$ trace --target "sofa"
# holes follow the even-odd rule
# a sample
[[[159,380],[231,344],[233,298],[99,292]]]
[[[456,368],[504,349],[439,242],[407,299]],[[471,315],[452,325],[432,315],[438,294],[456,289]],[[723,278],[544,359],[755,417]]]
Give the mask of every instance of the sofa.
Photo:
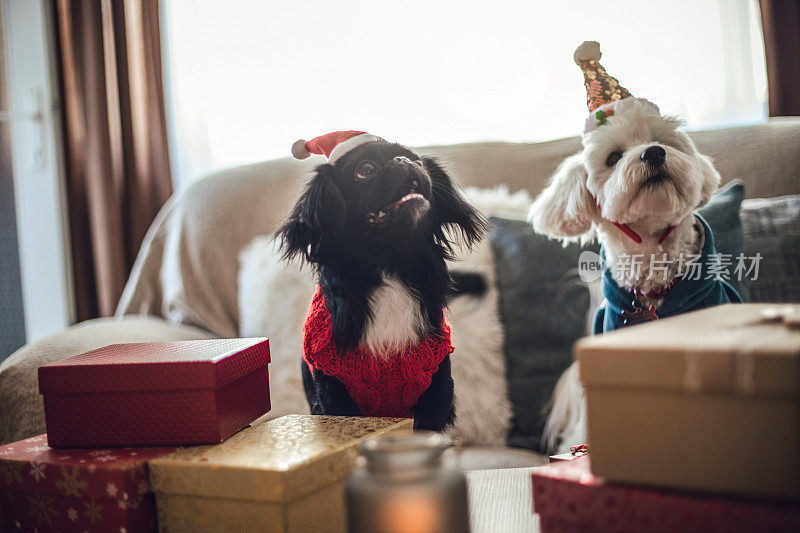
[[[110,343],[231,337],[242,335],[241,313],[242,295],[236,290],[240,279],[240,255],[256,237],[270,235],[292,206],[312,168],[320,161],[288,158],[217,171],[175,194],[160,211],[144,241],[114,316],[82,322],[52,336],[27,344],[0,364],[0,444],[45,433],[43,406],[37,387],[37,368]],[[746,197],[744,206],[759,206],[759,199],[800,195],[800,118],[779,118],[759,124],[690,133],[700,151],[712,157],[725,182],[741,179]],[[535,197],[562,160],[580,149],[580,138],[571,138],[539,143],[514,143],[496,142],[423,147],[417,151],[440,159],[461,187],[490,188],[505,185],[509,195],[522,190]],[[501,443],[472,442],[467,434],[460,452],[465,468],[487,468],[541,465],[543,450],[510,437]],[[521,401],[517,390],[510,417],[518,418]],[[462,390],[480,387],[481,383],[461,383]],[[548,304],[532,300],[531,307]],[[791,273],[795,284],[800,273]],[[298,374],[301,355],[296,354]],[[504,364],[501,368],[511,372],[513,368]],[[469,373],[457,379],[469,381]],[[496,293],[488,292],[489,297],[500,298]],[[797,250],[785,250],[787,254],[797,254]],[[537,259],[547,264],[547,256]]]

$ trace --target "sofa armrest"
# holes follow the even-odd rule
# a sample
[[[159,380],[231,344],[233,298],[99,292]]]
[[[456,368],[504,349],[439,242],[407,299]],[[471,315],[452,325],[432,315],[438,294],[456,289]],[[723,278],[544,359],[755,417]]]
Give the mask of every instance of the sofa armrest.
[[[126,342],[185,340],[213,338],[211,334],[200,329],[188,326],[171,324],[163,319],[141,315],[130,315],[123,318],[102,318],[83,322],[51,336],[25,345],[0,364],[0,445],[45,433],[45,423],[42,397],[38,390],[38,367],[55,362],[110,344]]]

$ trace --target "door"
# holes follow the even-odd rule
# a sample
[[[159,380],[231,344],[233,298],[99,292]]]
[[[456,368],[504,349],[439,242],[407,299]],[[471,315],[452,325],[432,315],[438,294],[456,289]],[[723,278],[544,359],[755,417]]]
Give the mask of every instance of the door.
[[[2,21],[2,88],[0,99],[0,141],[2,148],[0,199],[2,206],[0,240],[3,255],[0,276],[0,297],[8,295],[9,300],[0,305],[0,359],[5,358],[21,341],[29,342],[63,329],[73,320],[63,188],[63,163],[59,147],[60,129],[58,90],[53,66],[54,50],[52,15],[47,2],[40,0],[0,0]]]

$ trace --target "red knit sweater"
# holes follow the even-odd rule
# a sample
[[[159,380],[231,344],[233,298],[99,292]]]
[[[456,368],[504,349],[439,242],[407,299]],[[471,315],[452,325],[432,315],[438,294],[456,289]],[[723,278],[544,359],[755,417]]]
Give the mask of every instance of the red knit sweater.
[[[430,385],[432,377],[445,357],[453,351],[450,326],[443,317],[442,326],[438,335],[429,336],[416,344],[410,345],[399,355],[385,359],[377,357],[361,347],[342,353],[337,350],[332,339],[332,319],[325,303],[325,298],[321,287],[317,287],[304,327],[304,359],[313,373],[312,362],[318,371],[342,381],[363,416],[392,417],[414,417],[413,408],[422,394]]]

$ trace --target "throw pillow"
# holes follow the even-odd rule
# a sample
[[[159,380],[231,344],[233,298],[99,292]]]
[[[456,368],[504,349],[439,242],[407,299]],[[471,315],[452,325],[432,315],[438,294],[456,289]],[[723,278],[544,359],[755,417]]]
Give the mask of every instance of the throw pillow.
[[[754,257],[760,253],[758,276],[749,281],[750,300],[754,302],[800,302],[800,194],[773,198],[745,200],[742,206],[742,220],[744,236],[744,257]]]
[[[572,344],[591,331],[591,325],[587,322],[602,299],[598,286],[589,286],[579,279],[577,269],[579,255],[586,249],[598,252],[600,246],[595,243],[585,247],[573,243],[566,246],[535,233],[527,222],[493,217],[490,238],[494,252],[500,312],[505,332],[505,349],[509,391],[514,413],[508,439],[508,445],[544,452],[542,433],[553,388],[559,377],[572,361]],[[739,210],[744,194],[743,183],[736,181],[723,187],[700,212],[712,228],[719,253],[738,255],[742,250],[742,230]],[[746,286],[738,284],[737,289],[746,291]]]
[[[743,181],[738,180],[732,180],[715,193],[706,205],[697,211],[708,223],[713,233],[716,249],[719,254],[731,254],[732,264],[729,270],[730,276],[728,280],[737,291],[745,302],[749,300],[749,290],[747,277],[740,278],[734,275],[734,269],[738,255],[744,252],[741,207],[745,194]]]

